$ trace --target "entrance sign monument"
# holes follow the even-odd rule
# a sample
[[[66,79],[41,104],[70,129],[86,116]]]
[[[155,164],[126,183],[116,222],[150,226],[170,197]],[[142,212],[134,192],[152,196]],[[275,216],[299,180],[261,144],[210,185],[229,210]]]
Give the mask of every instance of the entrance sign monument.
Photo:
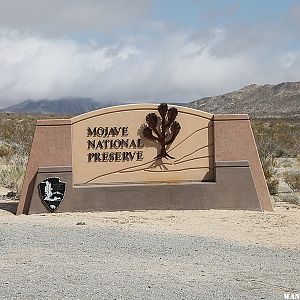
[[[90,112],[68,119],[38,120],[33,140],[17,214],[28,213],[91,211],[140,210],[153,209],[228,209],[273,210],[252,132],[248,115],[214,115],[193,109],[163,104],[137,104],[105,108]]]

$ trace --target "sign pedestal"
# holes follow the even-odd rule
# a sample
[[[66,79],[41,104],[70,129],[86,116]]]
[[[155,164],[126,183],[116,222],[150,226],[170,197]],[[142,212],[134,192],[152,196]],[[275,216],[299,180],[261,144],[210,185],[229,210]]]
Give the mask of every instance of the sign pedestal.
[[[178,115],[173,112],[157,112],[157,106],[149,104],[121,106],[103,109],[81,115],[69,120],[38,120],[36,128],[17,214],[26,213],[89,211],[141,210],[226,209],[273,210],[263,174],[249,120],[248,115],[212,115],[189,108],[177,107]],[[50,178],[57,178],[66,184],[63,198],[55,209],[50,209],[38,188]],[[161,143],[168,143],[168,137],[170,142],[166,147],[163,154]],[[162,132],[162,120],[165,119],[166,132]],[[150,113],[153,120],[145,120]],[[169,127],[167,128],[168,120],[173,120]],[[151,135],[160,139],[152,139]],[[157,157],[161,154],[165,157]],[[56,192],[54,187],[52,194]]]

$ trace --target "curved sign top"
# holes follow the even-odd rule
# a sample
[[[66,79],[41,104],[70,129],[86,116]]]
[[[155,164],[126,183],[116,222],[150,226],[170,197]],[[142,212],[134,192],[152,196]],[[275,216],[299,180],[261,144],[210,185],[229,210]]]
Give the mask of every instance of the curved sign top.
[[[73,184],[78,186],[87,185],[115,185],[127,183],[132,184],[146,184],[183,182],[190,181],[214,181],[214,155],[212,114],[184,107],[152,104],[137,104],[112,107],[94,111],[77,116],[71,119],[72,137],[72,154]]]

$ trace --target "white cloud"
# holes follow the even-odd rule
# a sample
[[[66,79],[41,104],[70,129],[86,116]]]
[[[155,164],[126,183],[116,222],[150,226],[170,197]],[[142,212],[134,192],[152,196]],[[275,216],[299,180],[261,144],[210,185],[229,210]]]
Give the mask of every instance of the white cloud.
[[[300,60],[299,52],[287,53],[272,53],[272,46],[254,44],[252,48],[239,47],[239,43],[232,43],[229,32],[224,29],[220,28],[203,37],[192,32],[177,31],[169,32],[158,37],[135,39],[126,39],[130,42],[111,44],[103,46],[94,41],[83,44],[69,38],[48,38],[40,36],[1,28],[0,33],[0,106],[7,106],[26,99],[33,99],[71,97],[92,97],[101,101],[111,101],[115,100],[140,102],[145,101],[187,101],[209,95],[213,95],[239,88],[246,84],[253,83],[272,83],[287,81],[299,80]],[[222,49],[228,49],[237,45],[236,49],[222,51]]]
[[[280,58],[279,56],[279,61],[282,67],[286,69],[289,69],[293,67],[299,58],[300,53],[294,52],[295,51],[290,51],[286,53],[284,53]]]

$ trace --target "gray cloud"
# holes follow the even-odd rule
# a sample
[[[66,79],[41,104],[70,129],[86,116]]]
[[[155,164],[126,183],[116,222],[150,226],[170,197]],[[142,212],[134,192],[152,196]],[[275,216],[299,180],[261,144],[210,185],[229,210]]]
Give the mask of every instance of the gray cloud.
[[[300,17],[300,5],[295,5],[281,15],[277,20],[269,19],[256,20],[255,24],[235,24],[229,22],[218,28],[213,26],[214,21],[209,22],[211,29],[203,28],[188,30],[175,23],[166,23],[156,19],[146,23],[147,16],[152,0],[113,0],[109,1],[91,0],[82,1],[78,0],[25,0],[0,0],[0,108],[27,99],[34,99],[70,97],[92,97],[101,101],[189,101],[205,96],[219,94],[230,91],[251,83],[265,84],[300,80],[300,32],[298,28]],[[220,1],[214,0],[211,7],[203,13],[211,20],[235,15],[241,1],[233,1],[231,6],[222,5],[220,10],[215,10]],[[115,30],[117,34],[108,42],[93,40],[83,42],[71,37],[70,32],[82,38],[84,31],[91,33],[86,35],[92,37],[94,33],[108,33]],[[138,24],[138,34],[128,35],[121,29]]]
[[[238,88],[250,83],[275,83],[283,81],[299,81],[300,59],[300,49],[287,49],[283,48],[279,51],[275,51],[274,45],[278,39],[265,31],[260,37],[253,33],[246,31],[237,36],[234,31],[224,28],[215,29],[204,35],[198,32],[174,30],[165,32],[159,36],[126,39],[124,43],[108,44],[104,46],[92,41],[84,44],[68,38],[47,38],[42,36],[5,29],[0,29],[0,105],[5,106],[29,98],[34,99],[67,97],[76,96],[88,96],[103,101],[111,101],[115,100],[140,102],[157,100],[174,101],[185,101],[197,99],[203,96],[219,94]]]
[[[24,0],[0,0],[0,26],[5,27],[13,28],[21,30],[31,30],[56,34],[86,31],[84,30],[105,32],[121,26],[135,24],[143,19],[148,8],[152,0],[111,0],[107,1],[99,0],[30,0],[22,1]]]

